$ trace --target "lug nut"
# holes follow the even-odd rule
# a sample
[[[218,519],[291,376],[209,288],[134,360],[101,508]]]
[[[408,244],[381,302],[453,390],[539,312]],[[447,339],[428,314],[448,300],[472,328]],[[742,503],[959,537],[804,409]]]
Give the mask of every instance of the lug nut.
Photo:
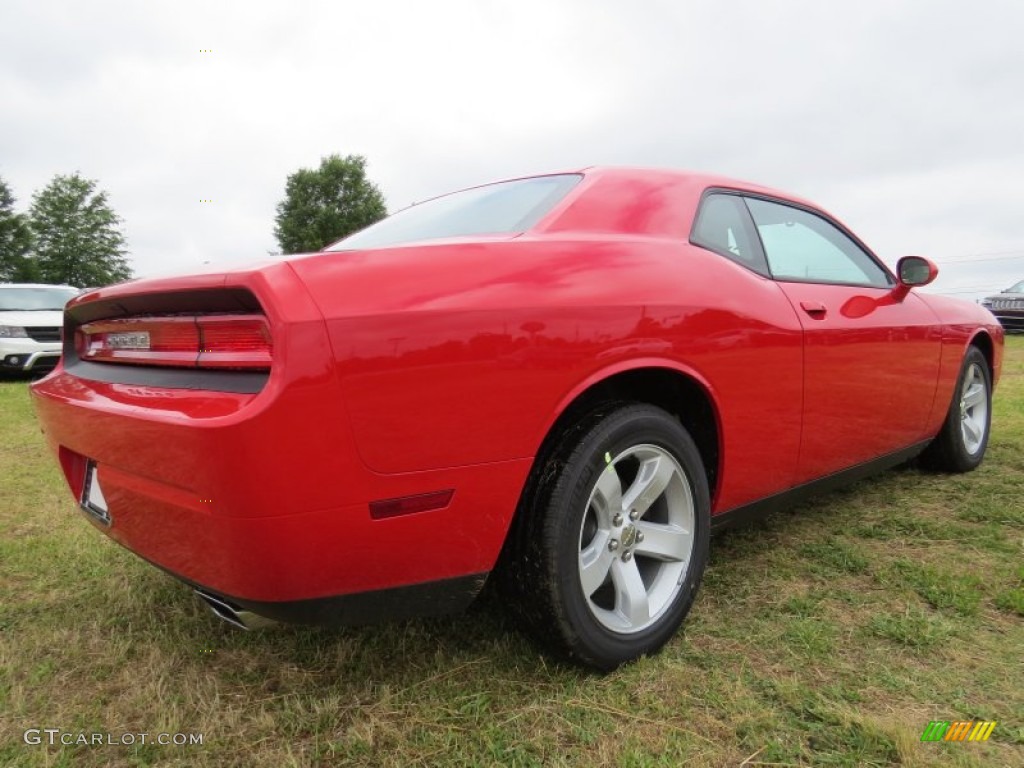
[[[636,536],[636,540],[639,544],[639,542],[643,542],[645,537],[643,532],[638,530]]]
[[[638,519],[639,515],[638,511],[635,509],[631,509],[629,513],[629,517],[631,521],[635,521]]]
[[[619,545],[619,541],[616,539],[611,539],[608,544],[609,551],[614,551],[618,549]]]
[[[613,525],[617,527],[622,525],[623,520],[623,516],[617,512],[612,519]]]
[[[621,558],[623,562],[629,562],[632,558],[632,553],[629,549],[623,552],[623,553]]]

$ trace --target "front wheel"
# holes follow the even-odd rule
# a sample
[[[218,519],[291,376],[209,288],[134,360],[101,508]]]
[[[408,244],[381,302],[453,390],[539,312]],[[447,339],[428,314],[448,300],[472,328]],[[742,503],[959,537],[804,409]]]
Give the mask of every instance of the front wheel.
[[[523,546],[517,557],[518,591],[533,630],[571,656],[605,670],[659,649],[672,637],[693,603],[708,556],[710,511],[708,486],[700,454],[689,434],[671,415],[656,406],[628,405],[596,418],[548,460],[528,511]]]
[[[923,463],[935,469],[953,472],[966,472],[974,469],[982,462],[988,443],[991,421],[991,377],[987,361],[978,347],[970,346],[964,358],[953,398],[941,430],[922,456]]]

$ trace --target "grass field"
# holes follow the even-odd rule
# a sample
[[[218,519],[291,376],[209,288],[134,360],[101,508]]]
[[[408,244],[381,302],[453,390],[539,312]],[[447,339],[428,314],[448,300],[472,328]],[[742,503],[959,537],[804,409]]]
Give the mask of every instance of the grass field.
[[[989,457],[977,472],[954,477],[901,468],[714,540],[705,585],[684,629],[660,655],[600,677],[540,655],[506,619],[496,598],[490,596],[461,617],[339,631],[297,628],[245,634],[220,623],[182,586],[100,535],[77,512],[38,431],[24,382],[0,382],[0,766],[178,765],[183,766],[431,765],[818,766],[1024,766],[1024,337],[1009,339],[1003,379],[997,392]],[[26,745],[22,734],[30,728],[92,733],[202,733],[202,746]],[[919,738],[929,720],[998,720],[988,743],[920,743]]]

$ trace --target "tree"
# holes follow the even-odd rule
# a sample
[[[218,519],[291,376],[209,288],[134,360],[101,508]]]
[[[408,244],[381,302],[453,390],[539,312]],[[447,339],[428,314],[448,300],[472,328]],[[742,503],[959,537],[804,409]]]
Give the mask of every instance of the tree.
[[[15,198],[4,181],[0,177],[0,282],[31,282],[35,280],[34,263],[28,256],[32,242],[32,233],[25,216],[14,211]]]
[[[121,220],[108,204],[106,192],[96,192],[96,182],[83,178],[76,173],[69,176],[56,175],[42,191],[34,196],[29,218],[35,238],[35,262],[41,281],[73,285],[80,287],[101,286],[131,278],[132,272],[127,261],[123,235],[120,230]]]
[[[382,194],[376,185],[367,179],[365,171],[366,160],[363,156],[349,155],[344,158],[336,154],[322,158],[319,169],[301,169],[287,177],[285,197],[277,206],[275,234],[282,252],[287,254],[317,251],[332,242],[384,218],[387,214]]]

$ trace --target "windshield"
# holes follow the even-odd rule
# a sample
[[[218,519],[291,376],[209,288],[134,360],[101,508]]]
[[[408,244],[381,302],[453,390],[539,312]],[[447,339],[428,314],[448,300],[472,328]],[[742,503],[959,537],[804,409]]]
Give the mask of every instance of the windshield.
[[[1012,286],[1005,291],[1008,293],[1024,293],[1024,281],[1020,281]]]
[[[78,289],[58,286],[48,287],[0,286],[0,311],[62,310],[67,302],[79,293]]]
[[[575,174],[536,177],[492,184],[445,195],[404,209],[326,248],[330,251],[385,247],[426,240],[481,235],[515,234],[529,229],[556,205],[582,177]]]

